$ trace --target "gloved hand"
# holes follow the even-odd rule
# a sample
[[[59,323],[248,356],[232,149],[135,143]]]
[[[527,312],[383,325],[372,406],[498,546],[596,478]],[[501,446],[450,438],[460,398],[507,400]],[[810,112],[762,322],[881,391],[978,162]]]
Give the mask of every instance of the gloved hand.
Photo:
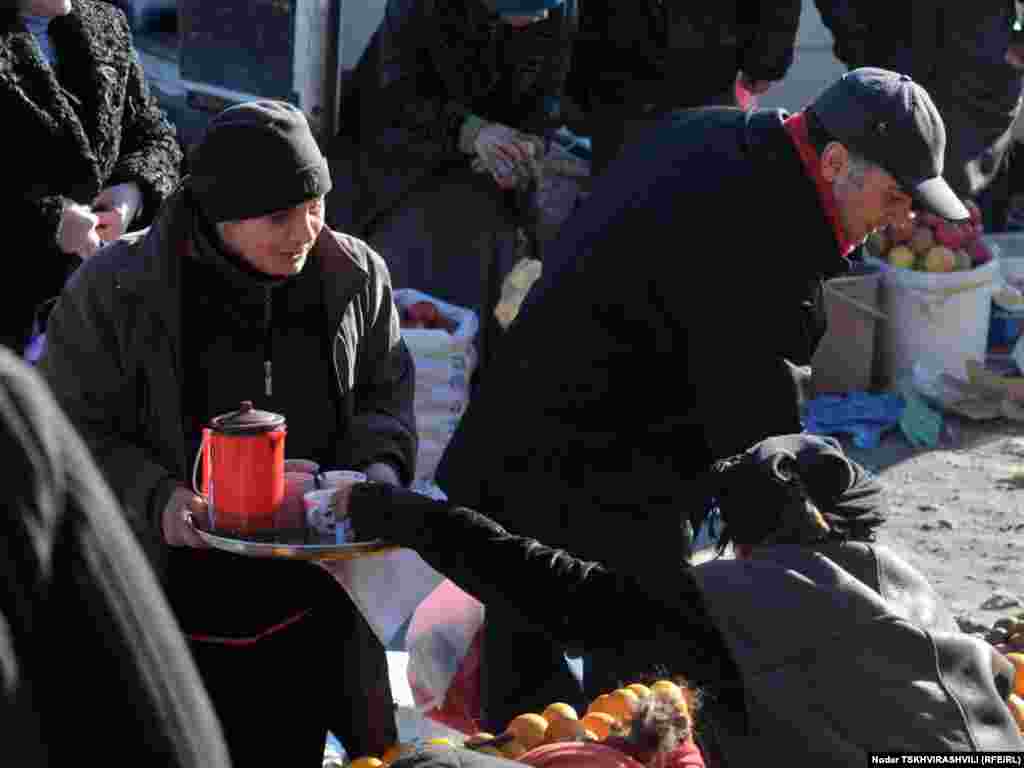
[[[501,189],[511,189],[529,180],[533,171],[531,164],[537,152],[537,144],[540,140],[521,133],[510,127],[499,123],[487,123],[472,115],[465,120],[460,133],[459,147],[464,153],[475,155],[474,168],[488,170]]]

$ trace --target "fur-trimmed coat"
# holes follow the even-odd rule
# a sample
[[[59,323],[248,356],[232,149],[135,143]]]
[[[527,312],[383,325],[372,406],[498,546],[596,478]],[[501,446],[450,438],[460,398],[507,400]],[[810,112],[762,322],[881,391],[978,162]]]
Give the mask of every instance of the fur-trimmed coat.
[[[19,260],[25,263],[18,291],[9,291],[17,306],[8,308],[0,332],[0,342],[13,346],[25,343],[37,304],[59,294],[65,278],[79,261],[61,252],[54,242],[65,201],[89,204],[104,188],[126,182],[136,182],[143,192],[144,206],[130,228],[144,227],[178,181],[181,152],[174,131],[148,89],[124,13],[109,4],[92,0],[72,0],[72,12],[52,20],[48,30],[57,57],[54,68],[48,65],[33,36],[15,10],[0,10],[0,107],[5,145],[19,160],[7,162],[0,190],[0,209],[7,225],[4,231],[18,243]]]

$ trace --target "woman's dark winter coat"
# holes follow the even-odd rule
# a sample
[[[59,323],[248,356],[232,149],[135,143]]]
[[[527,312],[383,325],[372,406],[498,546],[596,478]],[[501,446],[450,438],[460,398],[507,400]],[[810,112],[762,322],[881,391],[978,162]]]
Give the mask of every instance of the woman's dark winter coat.
[[[31,329],[34,313],[40,303],[58,295],[66,277],[79,261],[56,247],[57,227],[66,201],[88,205],[103,188],[126,182],[138,183],[145,203],[131,229],[145,226],[177,182],[182,155],[173,130],[149,90],[123,13],[109,3],[90,0],[73,0],[71,14],[53,19],[48,30],[57,59],[55,68],[49,67],[33,37],[14,10],[0,10],[0,112],[3,116],[3,136],[11,156],[0,184],[0,205],[10,246],[8,260],[21,263],[17,290],[10,290],[0,340],[20,353]]]

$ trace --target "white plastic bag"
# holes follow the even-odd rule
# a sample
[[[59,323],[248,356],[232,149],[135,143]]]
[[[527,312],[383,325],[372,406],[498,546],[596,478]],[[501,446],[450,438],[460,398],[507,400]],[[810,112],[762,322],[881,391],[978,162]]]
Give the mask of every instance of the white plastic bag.
[[[474,311],[447,303],[415,289],[399,289],[394,292],[395,304],[401,312],[418,301],[429,301],[437,307],[441,315],[453,325],[452,332],[441,329],[402,329],[403,337],[413,357],[416,370],[416,384],[414,398],[419,443],[415,481],[432,481],[438,463],[468,404],[470,380],[477,363],[477,356],[474,344],[479,328],[479,318]]]
[[[443,576],[426,563],[414,550],[397,549],[389,552],[348,560],[320,562],[321,566],[328,570],[344,588],[385,648],[393,641],[397,633],[422,602],[442,580]]]
[[[417,709],[431,717],[464,732],[471,733],[479,729],[480,701],[480,665],[481,631],[484,619],[484,605],[445,578],[415,610],[406,637],[409,660],[407,671],[408,680]]]

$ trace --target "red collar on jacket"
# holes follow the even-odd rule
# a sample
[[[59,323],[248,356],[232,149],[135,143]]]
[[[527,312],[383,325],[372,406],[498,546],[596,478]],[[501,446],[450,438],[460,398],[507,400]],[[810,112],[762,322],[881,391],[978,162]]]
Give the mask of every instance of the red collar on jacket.
[[[785,119],[783,124],[801,158],[807,174],[815,183],[822,205],[834,231],[839,248],[839,255],[845,258],[858,244],[847,237],[842,227],[838,212],[838,206],[830,183],[823,178],[820,169],[820,159],[809,138],[804,112],[798,112]]]

